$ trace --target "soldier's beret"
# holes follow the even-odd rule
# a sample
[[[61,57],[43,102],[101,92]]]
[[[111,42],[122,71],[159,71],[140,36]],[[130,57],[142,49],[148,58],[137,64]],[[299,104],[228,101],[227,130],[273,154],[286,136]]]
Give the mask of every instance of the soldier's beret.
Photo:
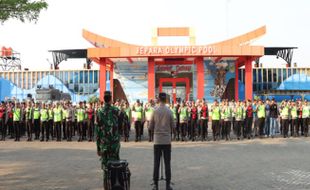
[[[112,95],[111,91],[105,91],[104,94],[105,97],[109,96],[113,96]]]

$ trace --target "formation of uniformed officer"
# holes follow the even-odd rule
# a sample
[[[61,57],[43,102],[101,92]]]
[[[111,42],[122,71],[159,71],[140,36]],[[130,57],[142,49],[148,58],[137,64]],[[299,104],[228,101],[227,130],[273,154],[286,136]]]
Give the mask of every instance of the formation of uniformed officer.
[[[0,128],[1,136],[0,140],[5,140],[8,135],[16,141],[20,141],[21,136],[26,136],[28,141],[36,140],[47,141],[56,139],[58,141],[65,140],[72,141],[72,138],[75,134],[75,130],[78,129],[79,141],[86,140],[86,135],[88,141],[94,141],[94,135],[95,110],[92,103],[87,105],[82,102],[77,106],[75,106],[69,102],[34,102],[30,101],[24,102],[12,101],[10,102],[1,102],[0,107]],[[96,107],[98,107],[98,103],[96,103]]]
[[[257,137],[270,137],[274,138],[277,134],[281,134],[285,138],[292,136],[296,137],[301,136],[307,137],[309,132],[309,102],[300,100],[294,101],[283,101],[278,103],[274,99],[265,101],[259,100],[249,101],[230,101],[224,100],[210,104],[203,100],[193,101],[183,101],[168,105],[173,114],[174,121],[177,127],[172,130],[172,140],[178,141],[199,140],[203,141],[208,140],[208,127],[210,123],[213,140],[219,140],[223,139],[230,140],[234,138],[241,140],[245,138],[249,139]],[[93,141],[94,133],[94,125],[97,121],[96,114],[101,110],[104,105],[100,102],[92,103],[80,102],[76,105],[69,102],[25,102],[12,101],[0,103],[0,122],[1,140],[5,140],[7,136],[18,141],[21,136],[26,136],[28,141],[37,140],[45,141],[54,140],[60,141],[63,140],[71,141],[74,136],[78,136],[78,141]],[[114,104],[120,111],[119,132],[124,141],[128,143],[131,126],[134,126],[135,140],[140,141],[144,139],[143,130],[146,130],[145,140],[153,141],[153,132],[149,127],[149,122],[157,103],[154,99],[144,104],[138,100],[131,106],[127,101],[121,100],[117,100]]]

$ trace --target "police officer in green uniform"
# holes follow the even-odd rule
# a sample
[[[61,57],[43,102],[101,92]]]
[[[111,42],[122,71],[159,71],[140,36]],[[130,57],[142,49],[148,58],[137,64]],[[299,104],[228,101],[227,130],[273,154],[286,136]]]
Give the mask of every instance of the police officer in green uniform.
[[[67,140],[67,125],[66,118],[68,110],[67,109],[67,102],[64,102],[62,108],[62,114],[63,112],[62,117],[62,126],[63,140]]]
[[[97,116],[97,124],[95,127],[96,135],[97,155],[101,157],[101,163],[103,171],[103,185],[104,189],[107,189],[106,170],[107,165],[108,161],[119,160],[120,140],[120,135],[118,130],[119,110],[115,107],[111,105],[112,97],[110,90],[109,91],[104,92],[104,96],[105,105],[102,109],[98,109]]]
[[[39,139],[40,131],[40,112],[39,103],[37,102],[36,101],[35,106],[33,110],[33,121],[35,136],[35,140],[38,140]]]
[[[46,134],[46,141],[50,140],[49,139],[49,137],[47,135],[47,131],[49,130],[48,123],[48,117],[49,119],[48,113],[48,109],[47,111],[46,106],[44,102],[42,105],[42,107],[40,111],[41,129],[41,142],[44,141],[44,137]]]
[[[291,115],[291,136],[292,136],[296,137],[298,132],[297,129],[297,108],[295,102],[292,101],[290,105]]]
[[[125,102],[124,105],[124,111],[126,115],[124,117],[125,121],[128,120],[126,121],[128,122],[123,122],[123,130],[122,130],[124,134],[123,133],[124,137],[124,141],[127,142],[129,141],[129,134],[131,123],[132,116],[131,113],[131,109],[128,102]]]
[[[62,114],[62,109],[59,102],[56,102],[56,105],[54,109],[53,110],[53,115],[55,128],[56,134],[56,138],[58,142],[61,141],[61,130]]]
[[[48,141],[49,140],[47,134],[48,129],[49,131],[48,122],[48,110],[46,108],[45,103],[42,103],[42,107],[40,111],[41,128],[41,142],[44,141],[44,136],[46,136],[46,141]]]
[[[186,136],[187,127],[188,115],[188,111],[187,107],[183,101],[180,106],[178,111],[179,115],[180,122],[181,134],[181,141],[184,141]]]
[[[283,133],[283,137],[286,138],[288,137],[289,120],[289,110],[290,112],[288,102],[284,101],[281,107],[280,113],[281,117],[281,122]]]
[[[33,114],[33,109],[32,105],[30,101],[28,101],[26,106],[25,113],[25,118],[26,120],[25,125],[26,123],[27,137],[28,137],[27,141],[32,141],[32,132],[33,124],[32,126]]]
[[[242,135],[242,131],[243,115],[244,110],[243,108],[240,104],[240,101],[237,101],[236,104],[234,112],[235,112],[235,122],[236,132],[237,138],[239,141]]]
[[[304,132],[304,136],[306,137],[308,136],[309,126],[309,117],[310,113],[309,106],[307,101],[304,101],[302,108],[302,116]]]
[[[21,112],[20,104],[21,103],[17,102],[16,101],[15,106],[13,110],[13,123],[15,135],[15,141],[20,141],[20,128]]]
[[[228,104],[228,101],[225,101],[224,108],[224,133],[226,140],[231,140],[230,136],[231,128],[232,112],[231,108]]]
[[[213,136],[213,140],[215,141],[220,139],[220,122],[219,124],[220,120],[221,114],[220,108],[218,104],[217,100],[215,100],[214,104],[211,108],[212,127]]]
[[[259,100],[259,102],[257,108],[258,125],[259,127],[259,135],[262,139],[263,133],[263,132],[265,121],[265,114],[266,116],[265,110],[265,106],[262,101],[263,100]]]
[[[54,117],[53,112],[53,107],[52,103],[47,104],[49,105],[48,110],[48,127],[49,131],[48,129],[47,133],[48,140],[50,135],[53,141],[55,136],[53,121]]]
[[[80,103],[77,110],[77,122],[79,134],[79,137],[78,142],[80,142],[84,140],[85,140],[84,137],[84,123],[85,115],[85,111],[83,107],[82,102],[80,102]]]
[[[136,142],[141,141],[141,137],[143,133],[142,130],[143,130],[142,121],[142,117],[143,109],[141,105],[140,100],[137,100],[136,104],[133,108],[134,116],[134,122],[136,133],[136,138],[135,140]]]
[[[170,108],[171,112],[172,110],[173,118],[174,122],[177,123],[177,108],[176,103],[175,105],[172,101]],[[175,140],[179,141],[179,130],[178,132],[177,128],[173,128],[171,131],[173,134],[173,140]],[[152,113],[153,115],[154,110],[153,108]],[[153,138],[152,139],[153,141]]]

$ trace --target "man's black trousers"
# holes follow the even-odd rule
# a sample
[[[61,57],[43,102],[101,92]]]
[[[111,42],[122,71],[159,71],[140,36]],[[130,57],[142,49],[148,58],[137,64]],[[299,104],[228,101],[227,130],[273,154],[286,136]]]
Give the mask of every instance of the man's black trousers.
[[[165,165],[165,173],[166,181],[169,182],[170,182],[171,178],[171,144],[167,144],[169,145],[154,145],[154,169],[153,178],[154,182],[158,182],[159,178],[159,172],[160,166],[161,156],[163,156]]]

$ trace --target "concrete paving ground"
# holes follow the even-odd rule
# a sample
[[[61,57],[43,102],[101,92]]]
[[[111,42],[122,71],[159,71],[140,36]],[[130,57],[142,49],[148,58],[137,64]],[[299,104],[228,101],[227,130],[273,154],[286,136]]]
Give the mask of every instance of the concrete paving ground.
[[[201,142],[174,142],[172,150],[172,181],[176,190],[187,190],[191,189],[200,190],[208,189],[213,190],[266,190],[270,189],[285,190],[295,190],[310,189],[310,138],[277,138],[275,139],[261,139],[237,141]],[[45,190],[54,189],[87,190],[101,189],[102,179],[99,159],[96,154],[95,143],[91,142],[25,142],[25,140],[18,142],[8,140],[4,142],[0,141],[0,189],[7,190],[41,189]],[[128,160],[132,175],[131,180],[131,189],[136,190],[151,189],[153,155],[151,142],[122,143],[121,158]],[[159,184],[163,190],[164,181]]]

